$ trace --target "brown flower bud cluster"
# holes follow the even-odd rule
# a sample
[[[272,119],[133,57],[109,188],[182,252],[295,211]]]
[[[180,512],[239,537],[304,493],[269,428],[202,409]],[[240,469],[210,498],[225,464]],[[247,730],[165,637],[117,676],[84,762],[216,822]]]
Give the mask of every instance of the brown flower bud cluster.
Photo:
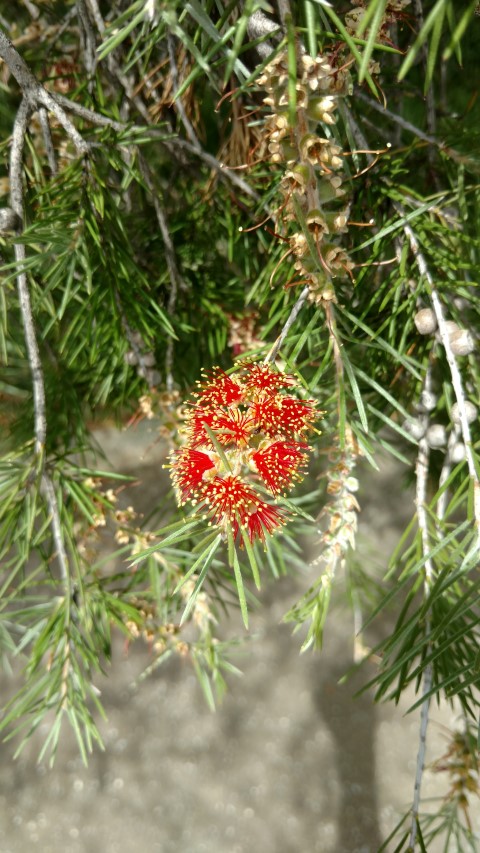
[[[432,768],[434,772],[445,774],[449,781],[450,787],[447,797],[447,801],[455,804],[457,808],[461,809],[470,832],[472,831],[470,811],[473,796],[476,802],[480,793],[480,781],[478,756],[476,738],[470,730],[450,732],[450,741],[446,753],[433,764]]]
[[[158,609],[156,603],[140,598],[133,597],[129,602],[130,607],[137,612],[124,621],[128,633],[127,646],[133,641],[139,639],[143,640],[153,652],[157,660],[168,652],[173,651],[184,657],[189,650],[189,645],[179,638],[180,626],[172,622],[160,623]]]
[[[344,161],[341,147],[336,143],[332,132],[339,98],[349,93],[349,76],[345,68],[335,68],[326,56],[313,58],[306,54],[298,56],[297,69],[295,121],[293,123],[289,107],[289,74],[287,53],[279,53],[266,68],[257,82],[268,92],[263,102],[273,111],[266,123],[267,155],[273,163],[285,163],[286,169],[280,184],[280,189],[283,199],[278,211],[279,228],[291,231],[289,223],[294,222],[297,230],[289,234],[288,239],[296,271],[310,288],[311,300],[317,303],[336,299],[332,279],[349,273],[354,265],[338,242],[338,235],[346,233],[350,208],[343,185],[344,179],[342,172]]]
[[[345,436],[345,444],[343,448],[336,447],[329,452],[329,460],[327,494],[331,497],[322,512],[322,517],[328,520],[328,527],[322,534],[321,542],[323,547],[320,556],[315,562],[322,562],[325,566],[324,576],[326,580],[332,581],[338,562],[344,559],[349,548],[354,548],[357,528],[357,518],[360,507],[355,495],[359,487],[358,480],[352,475],[358,458],[361,454],[353,433],[347,428]]]
[[[248,310],[238,315],[227,314],[228,324],[228,346],[232,348],[234,356],[262,347],[263,343],[260,338],[257,330],[259,318],[259,314],[252,310]]]

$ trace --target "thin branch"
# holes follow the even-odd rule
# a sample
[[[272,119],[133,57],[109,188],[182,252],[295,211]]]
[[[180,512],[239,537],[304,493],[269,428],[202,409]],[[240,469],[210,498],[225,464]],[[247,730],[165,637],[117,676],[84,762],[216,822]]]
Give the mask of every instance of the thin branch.
[[[451,375],[452,385],[458,407],[460,424],[465,450],[468,471],[473,487],[473,498],[474,520],[476,531],[476,541],[475,548],[480,550],[480,481],[477,474],[472,448],[472,441],[465,399],[460,371],[454,354],[451,348],[448,328],[439,294],[413,231],[408,223],[403,223],[403,229],[408,238],[410,246],[420,272],[425,278],[429,286],[433,310],[437,321],[439,335],[444,348]],[[405,213],[401,206],[393,202],[395,209],[404,219]]]
[[[276,358],[280,349],[284,342],[291,328],[302,308],[306,300],[310,290],[309,285],[305,286],[293,307],[280,335],[275,342],[264,360],[264,365],[273,362]]]
[[[442,142],[433,136],[425,133],[419,128],[401,116],[393,112],[368,96],[359,90],[355,90],[355,99],[361,100],[371,108],[406,130],[410,132],[420,139],[434,146],[444,148]]]
[[[428,501],[427,493],[430,449],[427,438],[423,437],[419,441],[416,465],[416,491],[415,498],[418,526],[420,531],[422,546],[422,553],[425,560],[424,567],[424,596],[428,597],[434,578],[434,568],[429,554],[431,549],[428,527],[428,516],[426,508]],[[413,851],[415,847],[421,796],[421,791],[425,762],[427,731],[429,719],[430,698],[429,694],[431,689],[433,677],[433,666],[430,661],[423,672],[422,695],[424,699],[421,706],[420,726],[412,809],[409,850]],[[427,639],[426,655],[430,652],[431,616],[428,610],[425,620],[425,632]],[[429,365],[425,378],[424,391],[431,392],[431,369]],[[426,432],[429,419],[428,414],[423,414],[421,418],[422,426]]]
[[[281,22],[283,28],[286,32],[288,20],[293,18],[292,17],[291,9],[289,0],[277,0],[277,5]]]
[[[68,561],[63,541],[59,508],[53,484],[44,467],[44,456],[47,431],[45,385],[43,371],[36,333],[31,302],[26,273],[24,271],[26,257],[25,244],[14,241],[15,260],[18,266],[17,283],[20,309],[24,330],[27,354],[32,380],[34,411],[35,452],[38,462],[42,488],[45,494],[51,519],[52,530],[61,577],[67,593],[69,593],[69,572]],[[13,127],[9,174],[10,186],[10,201],[11,207],[20,219],[23,228],[24,216],[24,207],[22,174],[23,155],[28,124],[31,112],[31,105],[25,96],[19,107]]]
[[[57,174],[57,163],[56,158],[47,111],[44,106],[39,108],[39,115],[48,163],[52,177]]]
[[[375,101],[362,92],[356,89],[354,95],[355,99],[361,100],[367,104],[374,110],[423,141],[438,148],[455,162],[461,163],[465,163],[467,159],[467,155],[463,155],[440,140],[431,135],[425,133],[419,128],[399,115],[391,111]],[[379,128],[375,127],[377,133]]]
[[[202,149],[197,149],[192,143],[183,139],[177,138],[173,140],[163,140],[163,144],[169,149],[182,148],[196,155],[208,165],[224,180],[230,182],[259,203],[271,215],[270,209],[262,200],[261,196],[233,171],[226,167],[215,157]]]
[[[225,181],[233,184],[257,202],[261,204],[263,209],[271,215],[270,209],[262,200],[261,196],[233,171],[226,167],[215,157],[191,142],[177,137],[173,139],[165,138],[165,132],[157,127],[150,125],[146,126],[136,125],[131,125],[111,119],[81,105],[61,95],[55,95],[56,100],[67,109],[95,125],[100,126],[109,126],[119,132],[129,131],[147,131],[152,138],[158,137],[163,145],[171,151],[180,148],[194,154],[201,159]],[[131,144],[136,144],[133,140]]]
[[[105,25],[98,5],[97,0],[86,0],[89,11],[90,12],[99,33],[102,35],[105,29]]]
[[[95,72],[97,62],[95,33],[92,24],[90,20],[89,11],[87,6],[85,0],[76,0],[76,5],[77,15],[79,20],[84,42],[83,49],[85,64],[85,68],[91,81]]]
[[[17,285],[20,307],[25,336],[28,360],[32,377],[34,408],[35,453],[41,459],[44,451],[46,436],[46,412],[44,379],[36,334],[26,273],[24,272],[26,256],[25,245],[14,241],[15,260],[18,266]],[[23,154],[28,124],[31,112],[31,105],[25,97],[18,110],[13,128],[10,156],[10,201],[11,207],[19,218],[22,229],[24,221],[23,180]]]
[[[168,32],[167,37],[167,41],[171,75],[173,87],[172,99],[175,107],[177,110],[188,137],[196,149],[202,149],[193,127],[187,116],[181,99],[176,96],[179,88],[179,81],[178,72],[175,55],[174,42],[172,35]]]
[[[144,120],[149,124],[151,118],[147,108],[140,97],[136,95],[127,77],[122,70],[115,58],[113,53],[110,53],[107,58],[107,66],[112,76],[116,78],[122,87],[128,99],[135,107]],[[98,4],[95,0],[87,0],[87,17],[89,12],[100,35],[103,36],[106,27]]]
[[[56,92],[55,100],[66,109],[87,121],[97,126],[107,126],[111,127],[119,132],[129,129],[129,125],[123,122],[119,122],[86,107],[77,102],[70,99]]]
[[[140,333],[134,331],[128,321],[117,289],[114,289],[114,297],[120,319],[124,332],[133,354],[133,360],[128,362],[135,365],[137,373],[141,378],[145,380],[151,389],[155,383],[155,377],[159,375],[156,370],[152,351],[146,349],[145,342]],[[144,345],[142,349],[141,343]]]
[[[53,537],[56,549],[56,556],[60,571],[60,575],[65,589],[66,595],[70,595],[70,572],[68,559],[64,544],[61,521],[58,503],[53,483],[49,475],[44,471],[42,478],[42,488],[45,494],[51,518],[51,525]]]
[[[29,102],[30,108],[36,109],[43,105],[55,116],[73,142],[79,153],[86,154],[89,150],[89,145],[80,135],[64,110],[48,91],[37,81],[20,55],[6,35],[0,29],[0,57],[6,64],[22,90],[25,98]]]

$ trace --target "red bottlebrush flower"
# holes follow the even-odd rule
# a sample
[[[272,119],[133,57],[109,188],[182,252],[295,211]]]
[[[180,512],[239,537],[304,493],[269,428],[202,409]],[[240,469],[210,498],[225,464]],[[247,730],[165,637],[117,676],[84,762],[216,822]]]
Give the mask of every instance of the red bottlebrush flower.
[[[294,479],[298,479],[298,473],[300,468],[305,461],[305,451],[309,449],[308,445],[302,443],[290,441],[277,441],[265,448],[254,453],[251,458],[260,476],[268,490],[275,495],[280,494],[283,490],[291,488]]]
[[[197,407],[189,416],[188,421],[188,430],[190,434],[190,443],[193,447],[197,447],[201,445],[206,445],[211,447],[211,441],[205,428],[206,424],[210,429],[214,429],[214,423],[216,416],[214,412],[202,409],[201,407]]]
[[[315,404],[314,401],[304,401],[291,397],[281,397],[281,414],[282,424],[286,434],[291,435],[298,433],[301,434],[312,429],[314,421],[317,415],[314,408]]]
[[[250,541],[262,540],[286,521],[286,515],[263,499],[258,490],[260,482],[273,497],[289,492],[300,473],[309,448],[302,438],[311,429],[316,415],[314,402],[297,399],[285,392],[297,383],[294,376],[281,374],[268,365],[245,363],[239,366],[233,379],[218,368],[200,385],[186,425],[186,446],[174,455],[172,463],[172,478],[182,502],[189,500],[195,505],[197,513],[207,513],[212,523],[231,530],[235,538],[241,530],[247,531]]]
[[[212,511],[212,522],[218,524],[228,522],[232,527],[234,538],[241,527],[246,529],[251,542],[257,537],[265,541],[265,532],[270,534],[284,523],[284,516],[277,508],[273,507],[261,500],[257,492],[243,482],[239,477],[229,476],[223,478],[217,477],[205,486],[203,493],[205,501]]]
[[[241,412],[237,407],[225,413],[205,411],[198,406],[190,420],[190,427],[193,445],[197,446],[211,443],[211,439],[208,435],[205,425],[213,432],[217,441],[223,445],[235,444],[239,448],[248,446],[250,436],[255,426],[255,422],[248,412]]]
[[[238,409],[234,409],[224,415],[219,415],[214,417],[213,427],[216,436],[221,443],[226,445],[232,443],[236,444],[238,448],[247,447],[252,432],[255,426],[254,420],[248,413],[242,412]]]
[[[172,478],[175,485],[179,490],[181,497],[181,501],[184,502],[190,498],[196,498],[200,496],[204,487],[203,475],[208,471],[214,468],[214,464],[208,455],[197,450],[186,447],[174,453],[174,460],[172,466]]]
[[[264,391],[275,394],[282,388],[293,386],[297,384],[295,377],[289,374],[281,374],[274,371],[269,365],[251,364],[245,364],[243,368],[247,371],[247,375],[244,381],[245,388],[259,392]]]
[[[312,403],[281,395],[273,397],[268,397],[252,404],[252,411],[257,427],[269,438],[292,438],[297,434],[301,434],[312,428],[312,424],[315,418],[315,412]]]
[[[255,511],[251,512],[244,521],[250,540],[253,544],[255,537],[265,542],[265,533],[270,534],[274,533],[276,529],[285,523],[285,516],[276,508],[262,501],[257,506]]]
[[[242,388],[221,370],[217,369],[210,376],[207,382],[201,386],[201,392],[197,395],[198,399],[197,405],[202,407],[215,408],[219,406],[228,406],[241,401],[243,394]]]
[[[249,507],[254,506],[257,500],[257,496],[253,489],[247,485],[237,476],[230,475],[223,477],[216,477],[206,485],[203,491],[204,499],[213,512],[212,520],[217,523],[227,520],[233,525],[243,524],[243,520],[247,514]]]

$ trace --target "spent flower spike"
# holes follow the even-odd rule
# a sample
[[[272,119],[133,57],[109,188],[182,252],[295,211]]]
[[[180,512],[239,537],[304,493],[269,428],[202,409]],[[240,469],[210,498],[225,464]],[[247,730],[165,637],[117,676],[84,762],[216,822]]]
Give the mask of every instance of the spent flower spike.
[[[300,399],[290,393],[299,385],[294,375],[279,372],[267,364],[242,363],[231,376],[217,368],[204,378],[191,404],[185,431],[186,445],[173,453],[171,459],[171,474],[180,504],[190,502],[195,508],[195,514],[204,516],[227,533],[231,531],[235,539],[242,531],[248,535],[250,542],[264,540],[288,520],[288,515],[268,499],[288,494],[301,477],[310,448],[304,436],[314,429],[314,422],[319,416],[315,401]]]

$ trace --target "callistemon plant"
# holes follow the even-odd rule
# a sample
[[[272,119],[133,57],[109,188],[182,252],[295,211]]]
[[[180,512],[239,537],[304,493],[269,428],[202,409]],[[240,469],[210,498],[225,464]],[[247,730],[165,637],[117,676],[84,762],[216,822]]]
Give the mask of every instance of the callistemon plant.
[[[247,534],[251,544],[257,539],[265,541],[265,535],[272,533],[288,520],[288,515],[274,503],[280,495],[287,495],[301,477],[310,448],[305,438],[314,428],[314,421],[319,417],[315,401],[302,399],[291,394],[298,383],[293,375],[280,373],[267,364],[242,364],[231,375],[216,368],[201,384],[190,407],[185,433],[186,444],[172,455],[172,476],[180,503],[190,502],[195,508],[195,514],[202,515],[228,535],[232,533],[234,538]]]

